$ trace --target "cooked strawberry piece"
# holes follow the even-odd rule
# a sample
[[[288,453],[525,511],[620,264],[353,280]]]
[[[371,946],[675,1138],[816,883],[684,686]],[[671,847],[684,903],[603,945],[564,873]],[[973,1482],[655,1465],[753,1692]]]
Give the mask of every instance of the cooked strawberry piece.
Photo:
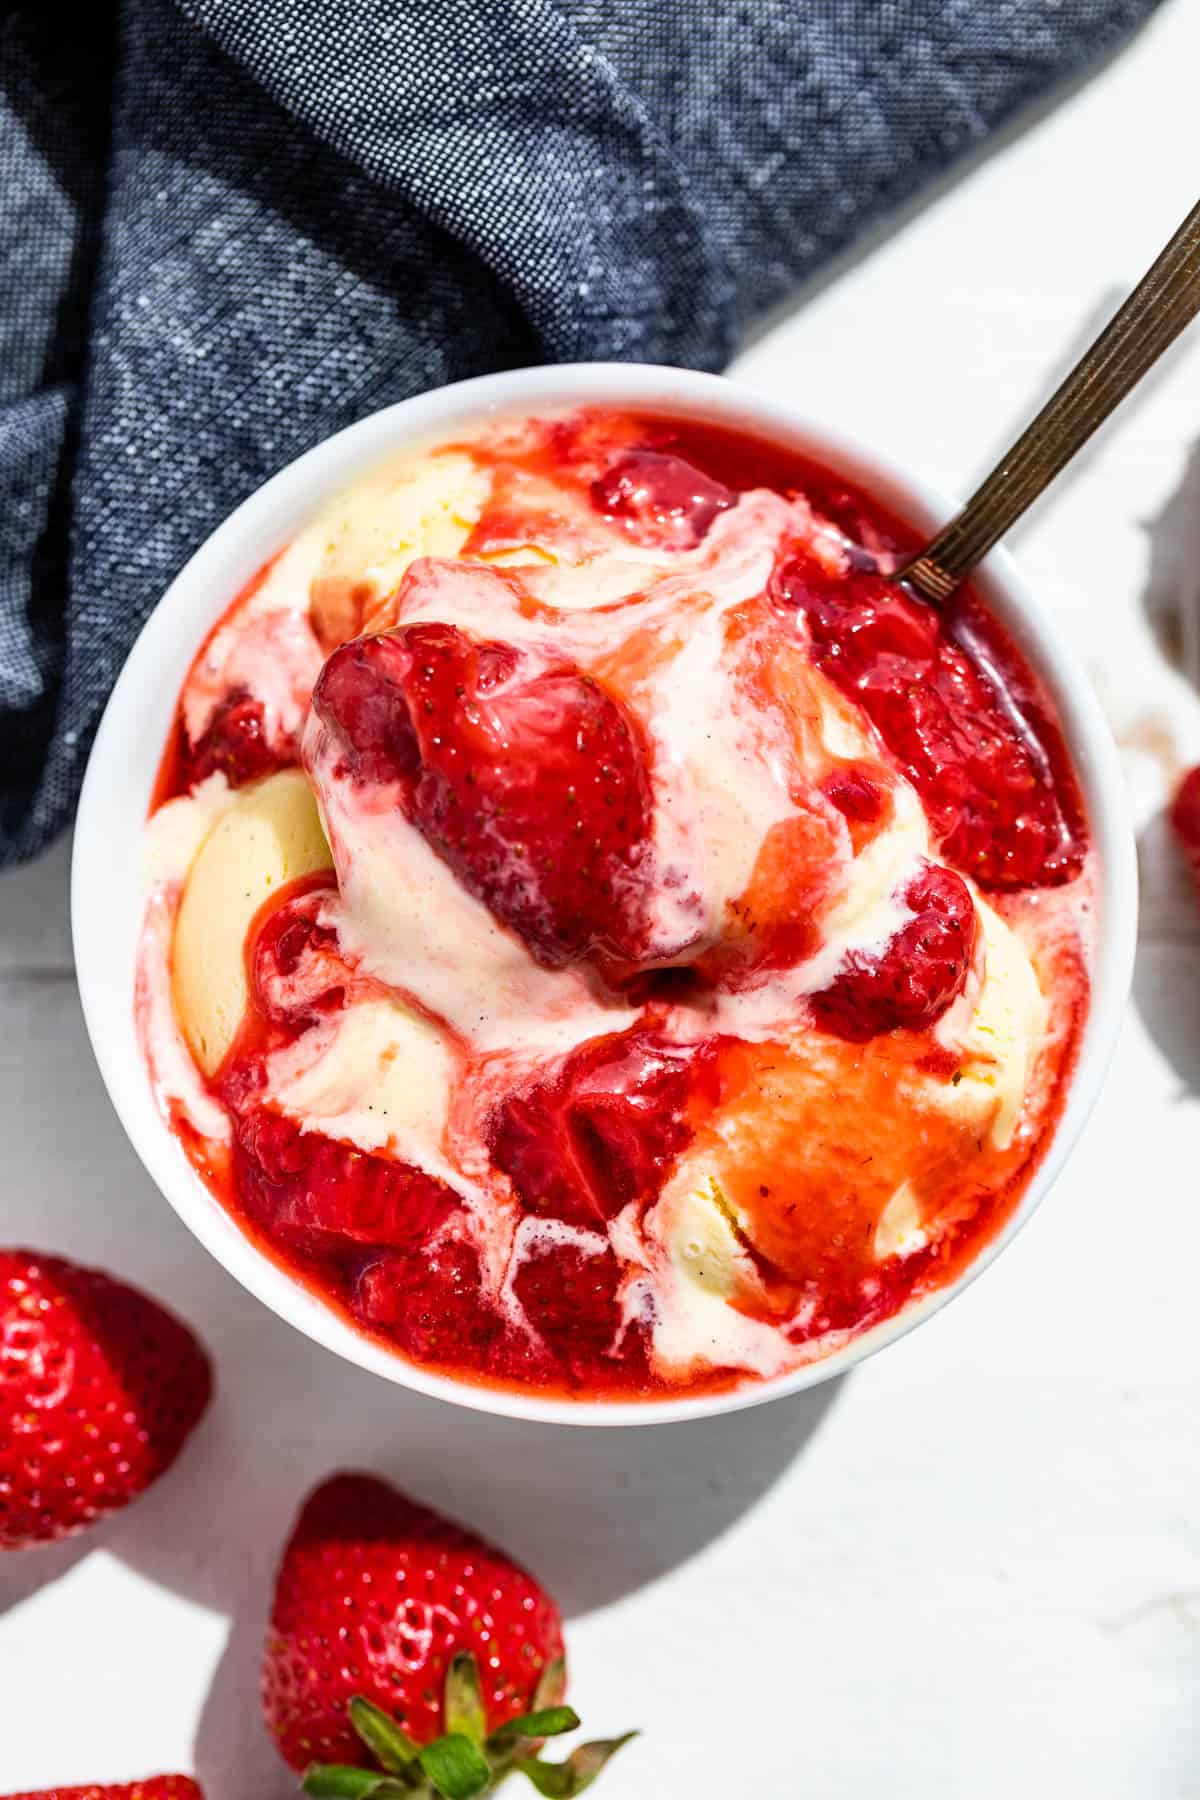
[[[632,1328],[622,1335],[622,1314],[617,1295],[621,1280],[621,1266],[609,1248],[592,1254],[572,1243],[535,1245],[522,1262],[512,1287],[530,1325],[542,1337],[557,1365],[565,1370],[572,1385],[584,1385],[607,1360],[645,1368],[645,1347],[642,1332]]]
[[[234,1169],[241,1201],[252,1221],[275,1243],[303,1256],[343,1263],[361,1254],[362,1246],[419,1247],[461,1204],[451,1188],[405,1163],[359,1151],[315,1132],[306,1132],[286,1116],[252,1104],[234,1118]]]
[[[996,664],[997,632],[965,605],[941,614],[895,584],[865,572],[834,578],[803,554],[784,567],[775,587],[778,602],[806,614],[816,666],[862,706],[921,794],[945,856],[988,888],[1060,885],[1080,874],[1084,848],[1080,802],[1058,735],[1030,679],[1018,672],[1010,653],[1004,660],[1003,692],[959,638],[980,638],[985,660]]]
[[[851,952],[829,988],[811,998],[816,1022],[830,1033],[860,1042],[894,1029],[923,1030],[935,1023],[965,986],[976,937],[976,916],[971,896],[960,876],[950,870],[931,864],[912,880],[903,897],[915,916],[891,940],[879,958]]]
[[[314,709],[339,735],[348,772],[366,784],[396,783],[404,810],[465,887],[526,942],[534,957],[549,968],[597,955],[636,960],[644,937],[642,917],[651,806],[648,774],[636,726],[623,708],[600,684],[565,660],[549,663],[502,643],[477,643],[452,626],[419,624],[351,643],[333,654],[314,692]]]
[[[408,801],[421,771],[421,758],[409,703],[415,647],[408,634],[392,631],[352,641],[337,648],[324,665],[313,693],[313,710],[337,731],[345,766],[362,785],[378,787],[400,782]]]
[[[273,745],[269,742],[263,705],[240,689],[227,695],[215,709],[202,735],[185,755],[185,786],[190,789],[214,773],[223,774],[231,787],[238,787],[263,777],[295,759],[295,745]]]
[[[323,927],[310,914],[291,908],[281,908],[276,910],[256,941],[255,962],[273,966],[275,972],[283,976],[294,976],[303,958],[314,951],[334,949],[337,942],[336,933],[328,927]]]
[[[621,521],[640,542],[686,548],[703,540],[718,512],[732,506],[736,497],[732,491],[677,455],[649,450],[635,450],[623,455],[592,485],[592,499],[599,510]]]
[[[494,1162],[509,1176],[520,1199],[530,1211],[587,1225],[606,1222],[632,1201],[645,1201],[657,1192],[669,1168],[693,1135],[686,1115],[693,1091],[706,1077],[704,1054],[665,1045],[640,1027],[628,1032],[590,1041],[568,1055],[553,1072],[500,1103],[489,1125],[489,1145]]]
[[[266,1020],[296,1034],[312,1025],[320,1016],[339,1010],[346,998],[335,932],[315,919],[312,900],[306,895],[295,901],[286,900],[271,911],[254,938],[250,958],[254,1003]]]
[[[476,1368],[485,1367],[500,1324],[481,1298],[479,1264],[475,1251],[464,1241],[439,1233],[430,1242],[378,1257],[361,1271],[350,1302],[357,1317],[371,1328],[384,1330],[413,1360]]]
[[[823,793],[848,821],[851,827],[876,824],[883,816],[887,803],[887,796],[870,773],[858,764],[845,764],[832,771],[821,784]]]

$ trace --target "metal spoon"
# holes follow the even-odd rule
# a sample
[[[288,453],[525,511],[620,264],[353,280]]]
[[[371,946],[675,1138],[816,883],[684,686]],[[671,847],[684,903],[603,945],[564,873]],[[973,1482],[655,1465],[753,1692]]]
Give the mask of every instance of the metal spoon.
[[[1200,207],[1196,205],[1137,287],[1004,457],[957,514],[922,550],[895,573],[934,605],[944,603],[971,570],[1030,505],[1141,378],[1200,309]]]

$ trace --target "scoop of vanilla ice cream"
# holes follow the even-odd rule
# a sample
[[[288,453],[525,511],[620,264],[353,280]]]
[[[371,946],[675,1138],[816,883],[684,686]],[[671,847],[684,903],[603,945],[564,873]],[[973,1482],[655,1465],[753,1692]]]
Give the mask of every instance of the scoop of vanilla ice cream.
[[[365,788],[346,773],[333,735],[314,713],[306,735],[305,753],[336,865],[339,897],[330,914],[344,951],[365,970],[445,1022],[477,1051],[488,1053],[518,1044],[547,1053],[565,1050],[589,1037],[633,1023],[636,1013],[616,1002],[606,1005],[595,998],[584,973],[576,968],[544,969],[536,963],[521,940],[465,888],[400,809],[395,794]]]
[[[685,1372],[698,1366],[743,1369],[765,1377],[781,1371],[794,1355],[778,1328],[780,1321],[769,1317],[763,1287],[752,1258],[714,1177],[702,1178],[685,1163],[668,1182],[647,1223],[645,1238],[649,1278],[633,1286],[631,1301],[640,1306],[648,1293],[654,1360],[664,1372]]]
[[[429,557],[415,566],[390,606],[399,626],[446,622],[474,636],[514,644],[528,658],[566,659],[603,678],[643,723],[653,758],[651,962],[689,944],[693,955],[724,931],[731,903],[745,890],[768,832],[793,816],[794,745],[784,715],[755,705],[739,677],[734,616],[763,592],[782,541],[813,528],[808,507],[764,491],[747,494],[717,519],[704,542],[692,550],[632,560],[625,541],[568,565],[556,538],[553,603],[526,604],[544,592],[545,569],[503,580],[491,569]],[[314,716],[303,746],[337,864],[347,942],[383,979],[414,994],[481,1049],[503,1041],[564,1042],[618,1027],[609,1002],[597,1011],[593,984],[579,972],[538,969],[522,944],[455,880],[389,796],[372,795],[344,774],[336,744]],[[853,730],[822,677],[813,676],[845,741]],[[869,736],[853,737],[857,753],[875,755]],[[833,829],[846,837],[832,809]]]
[[[992,907],[976,899],[983,934],[976,974],[941,1039],[961,1059],[953,1079],[924,1070],[910,1057],[895,1061],[889,1036],[860,1047],[814,1031],[759,1048],[760,1072],[709,1118],[646,1217],[645,1236],[654,1296],[654,1351],[670,1365],[734,1366],[763,1374],[783,1356],[750,1249],[759,1250],[799,1285],[821,1282],[819,1239],[871,1243],[863,1269],[922,1249],[937,1236],[940,1212],[965,1203],[980,1153],[1004,1152],[1012,1146],[1046,1034],[1047,1006],[1027,947]],[[772,1183],[786,1202],[786,1213],[773,1213]],[[806,1199],[821,1231],[804,1229]]]
[[[384,1150],[433,1174],[454,1178],[440,1154],[447,1123],[454,1072],[454,1056],[444,1037],[427,1020],[391,998],[362,997],[268,1057],[265,1072],[265,1089],[280,1110],[304,1126],[368,1152]]]
[[[975,894],[975,905],[982,932],[982,981],[967,991],[938,1024],[937,1037],[960,1058],[959,1081],[944,1098],[947,1106],[959,1105],[973,1119],[981,1110],[989,1115],[989,1141],[998,1151],[1010,1148],[1047,1030],[1049,1008],[1030,954],[1020,937],[991,905]]]
[[[453,557],[461,550],[490,492],[491,476],[467,453],[449,451],[408,456],[391,462],[345,491],[323,512],[312,529],[320,550],[311,578],[312,617],[320,639],[328,649],[365,629],[378,629],[392,622],[383,604],[395,592],[413,561],[422,556]]]

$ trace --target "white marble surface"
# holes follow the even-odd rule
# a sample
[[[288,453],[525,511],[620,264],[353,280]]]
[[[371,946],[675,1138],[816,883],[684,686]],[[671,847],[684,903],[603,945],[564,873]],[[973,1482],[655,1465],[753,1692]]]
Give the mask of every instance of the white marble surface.
[[[1072,1165],[1030,1228],[980,1284],[923,1329],[835,1387],[708,1424],[600,1435],[517,1426],[426,1403],[336,1363],[268,1315],[209,1260],[152,1190],[109,1111],[84,1038],[70,967],[63,846],[32,870],[0,879],[0,1078],[5,1236],[110,1264],[177,1303],[218,1351],[221,1398],[181,1464],[141,1505],[84,1542],[0,1564],[0,1790],[193,1767],[213,1800],[270,1800],[291,1790],[257,1723],[256,1660],[271,1568],[295,1502],[312,1478],[345,1461],[377,1467],[491,1532],[532,1563],[564,1602],[579,1706],[592,1728],[647,1727],[604,1780],[610,1800],[759,1793],[864,1800],[885,1796],[1156,1800],[1200,1794],[1200,1571],[1196,1153],[1200,1140],[1200,913],[1165,857],[1153,821],[1175,759],[1200,757],[1200,699],[1160,649],[1162,634],[1191,646],[1200,636],[1200,400],[1200,326],[1018,533],[1014,548],[1074,634],[1121,736],[1144,839],[1145,908],[1136,997],[1108,1091]],[[743,376],[853,427],[951,490],[968,486],[1195,200],[1195,72],[1200,22],[1194,0],[1176,0],[1097,78],[1022,130],[766,329],[740,362]]]

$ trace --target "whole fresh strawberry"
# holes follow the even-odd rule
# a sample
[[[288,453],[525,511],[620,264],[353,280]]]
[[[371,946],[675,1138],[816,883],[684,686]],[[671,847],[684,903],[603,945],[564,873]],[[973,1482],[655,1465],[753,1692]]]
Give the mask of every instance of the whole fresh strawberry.
[[[1200,893],[1200,767],[1193,767],[1182,779],[1175,793],[1168,815],[1175,838],[1187,862]]]
[[[17,1549],[62,1538],[134,1500],[171,1464],[209,1402],[213,1382],[208,1357],[190,1330],[151,1298],[99,1271],[24,1249],[0,1251],[0,1549]]]
[[[489,1792],[506,1773],[521,1769],[541,1793],[569,1796],[583,1791],[623,1739],[581,1746],[561,1765],[544,1764],[538,1755],[541,1739],[576,1727],[577,1715],[561,1703],[565,1682],[561,1620],[557,1607],[537,1582],[501,1551],[369,1474],[341,1473],[324,1482],[308,1497],[284,1552],[268,1629],[263,1676],[265,1720],[285,1761],[304,1775],[309,1794],[347,1800],[371,1793],[458,1799]]]
[[[195,1781],[182,1775],[160,1775],[129,1783],[110,1785],[87,1785],[55,1788],[6,1797],[6,1800],[205,1800],[202,1791]]]

